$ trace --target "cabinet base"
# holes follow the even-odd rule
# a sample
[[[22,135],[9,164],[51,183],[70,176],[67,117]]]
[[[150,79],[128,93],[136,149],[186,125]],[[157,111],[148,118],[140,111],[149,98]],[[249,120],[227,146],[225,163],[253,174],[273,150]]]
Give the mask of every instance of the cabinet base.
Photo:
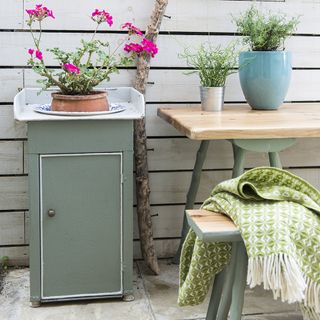
[[[123,301],[126,302],[130,302],[135,300],[135,298],[133,294],[125,294],[123,297]]]
[[[30,307],[35,308],[37,308],[41,306],[41,302],[39,301],[34,301],[30,302]]]

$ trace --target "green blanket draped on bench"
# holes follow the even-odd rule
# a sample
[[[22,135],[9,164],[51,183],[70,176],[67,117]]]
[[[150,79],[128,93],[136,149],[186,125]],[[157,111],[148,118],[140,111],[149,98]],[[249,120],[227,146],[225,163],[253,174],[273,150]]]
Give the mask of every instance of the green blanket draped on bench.
[[[251,288],[261,284],[268,290],[272,290],[275,299],[279,297],[284,301],[291,303],[300,302],[305,319],[320,319],[320,193],[306,181],[286,171],[274,168],[262,167],[249,170],[241,176],[221,183],[213,189],[210,197],[204,203],[202,208],[211,211],[220,212],[229,216],[239,228],[248,254],[248,268],[247,283]],[[200,304],[203,300],[208,291],[212,278],[225,267],[230,258],[231,246],[227,243],[205,243],[197,238],[194,232],[190,230],[183,247],[180,264],[180,285],[178,302],[180,306]]]

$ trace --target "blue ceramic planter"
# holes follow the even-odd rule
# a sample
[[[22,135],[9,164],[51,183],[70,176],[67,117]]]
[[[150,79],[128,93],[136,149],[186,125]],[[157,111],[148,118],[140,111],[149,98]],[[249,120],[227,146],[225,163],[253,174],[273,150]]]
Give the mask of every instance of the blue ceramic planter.
[[[240,69],[239,73],[242,90],[247,101],[252,108],[252,109],[265,110],[276,110],[283,103],[289,87],[291,77],[292,63],[291,53],[286,51],[249,51],[247,52],[241,52],[239,60]]]

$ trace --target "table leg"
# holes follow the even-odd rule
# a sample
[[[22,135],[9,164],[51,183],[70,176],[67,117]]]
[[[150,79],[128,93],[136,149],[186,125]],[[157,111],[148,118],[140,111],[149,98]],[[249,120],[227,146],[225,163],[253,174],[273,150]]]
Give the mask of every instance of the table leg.
[[[244,171],[244,167],[245,153],[246,151],[243,149],[232,143],[233,148],[234,162],[233,170],[232,174],[232,178],[235,178],[241,175]]]
[[[197,153],[196,160],[194,167],[190,186],[187,194],[186,201],[185,210],[193,208],[198,189],[199,187],[201,174],[204,162],[205,161],[207,152],[210,142],[209,140],[205,140],[200,142],[201,143]],[[172,261],[172,262],[179,265],[182,246],[184,241],[189,230],[189,227],[184,210],[183,226],[181,234],[181,238],[178,250],[175,256]]]
[[[282,167],[282,166],[279,154],[278,152],[270,152],[268,153],[269,157],[270,166],[272,167],[276,167],[281,169]]]

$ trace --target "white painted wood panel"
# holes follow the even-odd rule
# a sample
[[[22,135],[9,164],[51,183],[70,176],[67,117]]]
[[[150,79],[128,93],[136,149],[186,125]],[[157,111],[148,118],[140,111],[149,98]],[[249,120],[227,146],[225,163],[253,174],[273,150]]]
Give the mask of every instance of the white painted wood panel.
[[[150,181],[151,193],[150,200],[152,205],[165,204],[177,204],[185,203],[186,194],[191,180],[192,171],[173,171],[171,172],[154,172],[150,173]],[[23,209],[28,209],[27,196],[27,188],[26,177],[22,177],[0,177],[0,210],[8,210],[8,208]],[[231,170],[220,170],[218,171],[206,171],[202,172],[202,177],[196,202],[201,202],[205,200],[214,186],[220,182],[231,178]],[[320,185],[319,181],[320,170],[308,169],[294,169],[292,171],[306,179],[317,187]]]
[[[28,174],[29,170],[28,163],[28,141],[24,141],[23,152],[24,150],[23,165],[23,172],[24,174]]]
[[[187,138],[167,138],[163,139],[148,139],[148,162],[150,171],[171,170],[192,170],[194,165],[197,151],[200,145],[199,141],[191,140]],[[316,138],[309,138],[307,139],[297,139],[296,144],[284,151],[280,153],[281,160],[284,167],[295,167],[320,166],[320,139]],[[211,142],[208,151],[206,160],[204,164],[204,169],[229,169],[233,167],[233,157],[231,143],[225,140],[216,140]],[[260,166],[269,165],[268,155],[264,153],[247,152],[244,165],[248,168]]]
[[[147,25],[154,4],[153,1],[129,0],[122,1],[114,0],[110,1],[98,0],[77,0],[76,5],[74,1],[64,1],[46,0],[46,6],[53,10],[56,19],[47,19],[43,26],[44,29],[67,30],[91,30],[95,27],[95,23],[90,18],[91,14],[95,9],[95,8],[107,10],[114,18],[114,24],[112,28],[105,26],[101,27],[102,30],[120,30],[122,24],[128,21],[135,21],[141,28]],[[24,0],[24,4],[25,8],[33,8],[36,3],[32,0]]]
[[[150,70],[149,81],[155,84],[148,84],[146,95],[146,102],[191,102],[200,100],[199,85],[199,80],[197,75],[185,75],[183,70]],[[292,74],[292,81],[286,99],[288,101],[296,101],[311,100],[316,101],[320,100],[320,92],[319,88],[320,82],[320,70],[294,70]],[[226,86],[225,100],[230,102],[235,101],[245,101],[240,85],[238,74],[233,74],[228,78]],[[110,83],[101,83],[102,86],[132,86],[135,75],[135,70],[120,70],[120,73],[112,75]],[[36,81],[39,77],[30,69],[25,69],[25,87],[39,87]]]
[[[30,213],[29,211],[25,211],[24,214],[25,214],[24,223],[24,244],[29,244],[30,240]]]
[[[14,266],[25,266],[29,265],[29,247],[27,246],[22,246],[20,247],[0,247],[0,259],[5,256],[9,256],[9,265]]]
[[[154,85],[149,85],[147,91],[146,97],[147,101],[168,102],[177,102],[181,101],[188,102],[200,100],[199,87],[199,80],[197,75],[185,75],[183,70],[152,70],[150,73],[149,81],[154,83]],[[292,73],[292,78],[289,90],[286,99],[287,101],[320,100],[320,95],[319,87],[320,83],[320,70],[294,70]],[[233,74],[228,79],[226,84],[225,101],[245,101],[240,85],[238,74]]]
[[[211,32],[234,32],[235,28],[231,18],[231,14],[237,15],[247,9],[252,5],[252,1],[192,0],[170,0],[166,13],[171,19],[165,18],[161,29],[166,31]],[[44,25],[44,29],[69,30],[92,30],[93,24],[88,17],[95,8],[106,8],[115,18],[115,23],[112,29],[116,30],[120,28],[121,23],[128,21],[134,21],[139,27],[143,28],[147,25],[153,6],[153,1],[148,1],[135,0],[113,1],[94,0],[88,1],[84,0],[78,1],[76,5],[77,10],[74,10],[74,1],[59,2],[54,0],[46,0],[46,5],[53,10],[57,18],[56,20],[47,19]],[[301,22],[298,29],[298,33],[308,33],[312,34],[320,32],[320,22],[318,18],[320,14],[320,8],[318,0],[303,1],[299,0],[288,0],[284,2],[259,2],[257,7],[276,12],[282,11],[289,15],[295,16],[303,14],[301,17]],[[24,3],[25,8],[34,7],[34,0],[25,0]],[[22,18],[20,13],[11,22],[13,26]],[[8,1],[6,5],[12,8],[10,10],[15,11],[17,6]],[[9,20],[5,27],[11,27]],[[65,20],[63,17],[69,17]]]
[[[156,172],[150,174],[150,183],[151,193],[150,198],[151,204],[168,204],[185,203],[186,198],[186,194],[188,190],[191,179],[192,172],[180,171],[182,172]],[[222,181],[231,178],[231,171],[225,170],[220,171],[208,171],[202,172],[198,194],[196,198],[196,202],[203,202],[209,195],[213,187]]]
[[[0,69],[0,102],[13,102],[13,98],[18,91],[18,88],[22,88],[23,86],[23,70],[21,69]]]
[[[14,120],[13,111],[13,106],[11,105],[2,105],[4,106],[0,106],[0,139],[22,139],[26,138],[26,130],[27,128],[25,123],[19,122]]]
[[[0,175],[21,174],[23,173],[23,142],[21,141],[0,141]]]
[[[155,250],[158,258],[169,258],[174,256],[178,248],[179,244],[179,239],[156,239],[154,242]],[[133,248],[133,255],[134,259],[142,259],[142,257],[140,249],[140,242],[138,241],[134,241]]]
[[[27,176],[16,176],[10,177],[2,176],[0,179],[0,210],[21,209],[25,209],[29,207],[27,202],[28,198],[27,193]]]
[[[189,104],[146,104],[146,132],[148,136],[154,136],[158,137],[163,136],[181,136],[178,130],[159,117],[157,115],[157,108],[184,108],[200,106],[201,105]]]
[[[148,139],[148,156],[149,170],[153,171],[168,170],[192,170],[194,165],[197,151],[200,145],[199,141],[190,140],[186,138],[169,138],[165,139]],[[233,167],[233,156],[231,143],[224,140],[222,141],[218,140],[211,142],[204,165],[204,169],[229,169]],[[246,165],[249,167],[259,166],[268,164],[268,157],[266,154],[248,153],[246,157]]]
[[[184,207],[183,205],[167,205],[165,206],[152,206],[151,209],[153,228],[153,234],[154,238],[173,237],[180,236],[182,226]],[[136,210],[134,210],[134,231],[133,235],[134,239],[139,239],[139,232],[138,227]]]
[[[0,245],[9,245],[24,244],[24,212],[0,212],[0,224],[1,228],[0,237]]]
[[[170,1],[166,14],[173,17],[165,21],[163,29],[168,30],[190,31],[217,32],[235,32],[235,26],[231,19],[231,15],[237,16],[247,9],[252,5],[252,1],[239,1],[201,0],[195,1],[191,0],[181,1]],[[320,10],[319,2],[316,0],[305,1],[297,0],[288,0],[284,2],[256,2],[257,7],[263,10],[275,12],[283,12],[291,16],[298,16],[302,15],[300,20],[301,22],[298,28],[297,32],[302,33],[309,33],[314,34],[320,31],[320,23],[318,18]]]
[[[0,0],[0,29],[18,29],[23,27],[23,5],[22,0]],[[0,40],[0,46],[1,48],[3,43]]]
[[[152,204],[170,204],[185,203],[186,196],[191,179],[192,172],[180,171],[182,172],[159,172],[151,173],[150,176],[151,198],[150,199]],[[231,170],[222,170],[220,171],[206,171],[202,172],[198,194],[195,201],[201,203],[210,195],[211,190],[220,182],[231,178]],[[320,169],[289,169],[289,170],[307,180],[317,188],[320,188]]]
[[[160,35],[158,41],[159,53],[152,61],[151,65],[155,67],[187,67],[186,62],[178,57],[178,54],[183,52],[186,47],[192,48],[194,51],[199,47],[201,43],[208,43],[225,46],[231,41],[240,41],[240,37],[228,36],[190,35]],[[4,58],[0,62],[0,66],[26,66],[29,55],[27,52],[28,48],[33,47],[32,35],[28,32],[20,32],[16,33],[8,32],[0,32],[1,54]],[[293,53],[293,67],[320,67],[320,37],[300,36],[290,38],[286,43],[286,49]],[[79,46],[81,39],[90,40],[92,35],[87,33],[43,33],[42,37],[41,46],[46,64],[52,66],[58,66],[57,61],[53,58],[52,54],[45,50],[49,48],[58,47],[67,51],[72,51]],[[115,48],[125,38],[125,34],[98,34],[97,39],[110,42],[111,46]],[[243,47],[240,42],[239,48]],[[119,52],[123,51],[120,48]]]

